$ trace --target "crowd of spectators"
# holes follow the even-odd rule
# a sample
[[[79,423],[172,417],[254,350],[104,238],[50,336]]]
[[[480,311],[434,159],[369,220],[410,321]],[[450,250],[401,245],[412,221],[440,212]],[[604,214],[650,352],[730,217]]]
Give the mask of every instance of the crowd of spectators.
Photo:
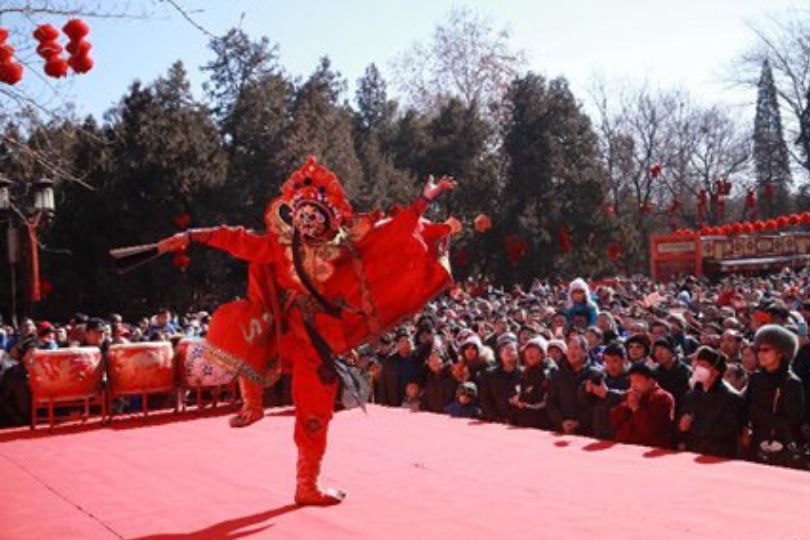
[[[808,463],[804,450],[810,435],[810,395],[810,344],[807,329],[810,318],[810,271],[788,269],[764,276],[732,276],[717,282],[691,277],[658,284],[645,277],[563,281],[536,280],[530,287],[505,290],[481,281],[467,281],[429,304],[418,316],[345,358],[360,382],[362,399],[383,405],[650,446],[683,449],[710,455],[801,467]],[[18,362],[28,349],[84,345],[104,347],[117,343],[205,336],[209,316],[205,311],[180,317],[162,310],[131,325],[115,314],[105,320],[78,315],[64,326],[26,320],[16,329],[6,326],[0,333],[0,345],[6,353],[0,368],[0,419],[9,424],[23,421],[25,372]],[[268,392],[273,405],[289,402],[289,374]]]

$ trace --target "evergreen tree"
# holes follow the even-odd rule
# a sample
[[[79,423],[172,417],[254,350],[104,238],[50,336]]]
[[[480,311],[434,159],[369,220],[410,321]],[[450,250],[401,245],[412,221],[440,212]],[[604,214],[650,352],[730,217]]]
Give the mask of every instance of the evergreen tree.
[[[756,114],[754,123],[753,150],[757,184],[759,188],[758,206],[762,217],[771,217],[789,212],[789,190],[792,183],[788,150],[784,139],[776,90],[770,65],[767,59],[763,63],[759,81]],[[776,189],[772,196],[767,185],[769,181]]]
[[[386,84],[375,65],[371,63],[357,84],[354,140],[356,152],[361,164],[363,173],[363,184],[359,198],[355,203],[365,208],[388,208],[395,203],[403,204],[413,197],[414,183],[409,173],[395,168],[390,148],[394,130],[394,117],[396,113],[397,105],[387,97]]]
[[[599,158],[597,139],[589,119],[582,111],[564,79],[556,79],[548,83],[540,76],[530,73],[514,82],[508,96],[510,116],[504,141],[504,151],[508,159],[508,179],[503,195],[504,211],[501,217],[505,231],[512,232],[530,243],[529,255],[519,264],[517,276],[524,279],[561,270],[578,274],[592,273],[606,266],[607,223],[601,210],[606,188],[606,177]],[[567,248],[561,236],[570,237],[572,252],[566,256]]]
[[[348,106],[338,103],[347,85],[338,72],[333,70],[329,58],[323,57],[316,70],[308,80],[296,90],[292,111],[292,121],[284,137],[282,160],[285,170],[289,173],[302,164],[308,155],[314,155],[324,164],[334,171],[341,180],[350,200],[363,200],[363,174],[362,167],[355,151],[353,136],[353,116]]]

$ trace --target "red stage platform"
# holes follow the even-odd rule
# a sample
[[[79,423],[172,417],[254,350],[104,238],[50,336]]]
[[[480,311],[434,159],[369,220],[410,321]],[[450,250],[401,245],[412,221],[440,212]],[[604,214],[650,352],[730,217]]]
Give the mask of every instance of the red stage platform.
[[[198,417],[193,414],[116,420],[110,427],[59,427],[50,435],[47,430],[0,432],[0,539],[235,539],[240,538],[319,539],[593,539],[717,539],[796,540],[810,537],[810,517],[803,507],[810,498],[810,476],[806,473],[596,441],[580,438],[371,406],[367,417],[359,410],[336,414],[331,433],[331,446],[325,465],[324,483],[346,489],[350,497],[340,506],[328,508],[299,508],[291,504],[294,476],[293,418],[288,410],[272,410],[263,421],[241,431],[228,428],[225,415]]]

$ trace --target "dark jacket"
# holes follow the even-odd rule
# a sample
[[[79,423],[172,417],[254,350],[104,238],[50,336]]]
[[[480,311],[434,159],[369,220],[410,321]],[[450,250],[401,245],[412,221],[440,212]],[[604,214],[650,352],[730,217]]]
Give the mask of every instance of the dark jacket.
[[[560,364],[558,369],[550,381],[547,399],[547,410],[553,429],[561,431],[563,420],[576,420],[580,422],[580,427],[585,426],[589,423],[587,418],[590,414],[590,410],[586,403],[580,401],[578,393],[580,386],[595,373],[600,373],[599,369],[587,361],[579,371],[575,373],[568,360],[563,360]],[[586,433],[581,431],[577,432]]]
[[[629,387],[629,377],[626,372],[616,377],[612,377],[605,373],[604,381],[608,391],[605,397],[601,398],[586,390],[587,381],[582,383],[578,391],[580,402],[584,404],[582,408],[591,412],[585,419],[587,423],[583,429],[598,439],[612,440],[615,434],[610,419],[610,411],[622,401],[625,392]]]
[[[667,448],[671,448],[674,422],[674,398],[657,384],[652,392],[642,397],[638,408],[633,412],[627,404],[626,399],[619,405],[613,408],[611,412],[611,421],[616,433],[615,438],[617,442]]]
[[[499,365],[484,373],[481,379],[481,386],[479,392],[479,403],[481,407],[483,419],[488,421],[505,423],[510,421],[510,412],[509,399],[517,393],[517,389],[520,379],[520,372],[517,367],[510,371],[505,370],[503,366]]]
[[[479,407],[473,403],[470,403],[466,405],[462,405],[456,401],[446,405],[445,412],[452,417],[465,418],[481,418],[481,411]]]
[[[382,405],[397,407],[401,405],[403,398],[403,394],[400,389],[398,376],[397,361],[399,357],[396,353],[384,357],[380,359],[381,367],[381,373],[375,389],[375,401]]]
[[[786,365],[772,374],[761,369],[751,375],[748,387],[745,392],[745,418],[752,428],[752,451],[756,452],[761,442],[768,440],[776,440],[785,443],[801,441],[801,427],[804,411],[804,395],[801,381]],[[779,389],[779,399],[774,399]],[[776,413],[772,412],[776,401]]]
[[[658,365],[655,370],[655,376],[658,383],[661,387],[672,395],[675,401],[676,412],[680,411],[686,394],[689,390],[689,380],[692,374],[692,369],[678,358],[670,369],[666,369],[662,366]]]
[[[544,429],[550,429],[551,425],[546,408],[546,401],[549,383],[557,369],[556,364],[550,359],[545,359],[543,363],[523,370],[518,383],[518,397],[522,407],[512,407],[512,416],[514,424],[523,427],[532,427]]]
[[[444,413],[446,406],[454,400],[456,387],[458,386],[458,382],[449,374],[449,366],[445,366],[442,370],[437,373],[428,370],[427,373],[422,402],[422,409],[426,411],[437,413]]]
[[[702,454],[731,458],[736,457],[737,442],[742,424],[742,415],[744,402],[742,396],[724,380],[718,379],[712,387],[706,393],[699,385],[687,393],[684,403],[683,414],[687,414],[693,417],[689,431],[685,435],[686,448],[690,451]]]
[[[801,347],[798,352],[796,357],[793,362],[792,369],[802,382],[805,401],[804,414],[804,423],[810,423],[810,342]]]

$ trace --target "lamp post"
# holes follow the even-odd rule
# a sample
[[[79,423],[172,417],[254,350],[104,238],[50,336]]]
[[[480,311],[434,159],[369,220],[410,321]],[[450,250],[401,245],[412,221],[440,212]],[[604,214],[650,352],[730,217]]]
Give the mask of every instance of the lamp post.
[[[41,224],[46,223],[55,214],[54,181],[48,178],[42,178],[28,185],[28,190],[15,192],[15,182],[0,173],[0,219],[7,220],[7,259],[10,267],[12,315],[16,325],[17,315],[27,315],[31,304],[41,299],[39,283],[39,260],[37,236],[37,230]],[[17,288],[17,266],[24,263],[28,266],[22,273],[25,295],[23,303],[25,313],[18,313]]]

